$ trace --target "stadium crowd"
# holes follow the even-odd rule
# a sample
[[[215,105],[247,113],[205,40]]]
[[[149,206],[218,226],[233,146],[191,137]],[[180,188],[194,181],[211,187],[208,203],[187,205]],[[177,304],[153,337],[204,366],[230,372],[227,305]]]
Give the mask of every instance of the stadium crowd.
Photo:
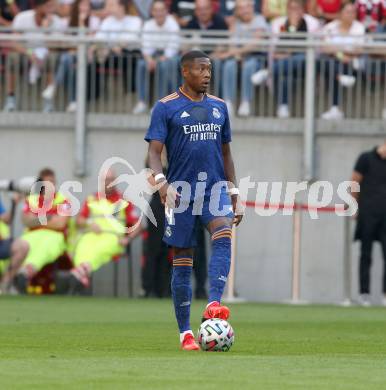
[[[87,27],[96,37],[108,41],[108,45],[102,48],[95,45],[89,48],[88,55],[89,66],[94,60],[102,66],[123,64],[124,71],[133,76],[137,101],[132,113],[141,115],[149,110],[151,79],[156,86],[156,98],[160,98],[176,88],[179,82],[178,60],[182,50],[178,32],[183,29],[199,31],[204,38],[206,31],[230,31],[229,45],[225,47],[215,47],[210,54],[213,61],[214,83],[214,92],[226,101],[230,113],[245,117],[251,116],[255,87],[271,84],[277,103],[277,116],[281,118],[291,117],[289,96],[296,89],[290,80],[305,78],[305,54],[300,52],[276,51],[271,55],[248,45],[237,45],[237,39],[252,38],[257,44],[263,34],[324,32],[327,45],[319,57],[328,60],[330,65],[325,67],[326,78],[334,81],[327,86],[331,89],[333,97],[332,106],[321,117],[325,119],[340,119],[345,115],[340,107],[342,88],[352,88],[359,74],[369,74],[365,69],[374,67],[358,46],[363,40],[366,32],[386,33],[386,0],[357,0],[353,2],[341,0],[188,0],[27,0],[0,0],[0,25],[16,30],[44,27],[66,32],[69,27]],[[7,95],[4,107],[5,111],[17,110],[17,97],[15,93],[15,74],[19,56],[27,56],[29,61],[28,79],[32,85],[37,82],[47,61],[50,50],[40,42],[24,46],[18,45],[2,51],[3,63],[8,63],[10,71],[7,75]],[[67,51],[60,51],[54,74],[46,76],[47,84],[42,87],[42,97],[44,101],[44,111],[52,111],[54,98],[59,86],[64,85],[68,92],[69,100],[67,110],[73,113],[76,109],[76,49]],[[127,42],[141,42],[140,52],[128,48]],[[345,50],[328,47],[328,43],[345,43]],[[385,56],[379,55],[374,57],[382,60],[381,73],[385,70]],[[110,42],[119,36],[124,39],[125,43]],[[128,61],[128,54],[140,57],[134,61]],[[238,110],[235,104],[239,99]]]

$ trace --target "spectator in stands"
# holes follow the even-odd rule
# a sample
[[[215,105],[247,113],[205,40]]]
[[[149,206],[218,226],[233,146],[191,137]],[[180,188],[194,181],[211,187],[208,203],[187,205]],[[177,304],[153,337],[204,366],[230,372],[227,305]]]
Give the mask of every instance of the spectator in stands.
[[[185,27],[193,18],[194,16],[195,4],[195,0],[172,0],[170,10],[173,15],[176,19],[178,23],[181,27]]]
[[[105,10],[108,16],[102,22],[95,36],[107,43],[93,45],[89,51],[89,60],[92,64],[91,69],[91,79],[99,78],[99,74],[103,74],[106,86],[110,77],[118,76],[125,92],[128,92],[133,81],[138,54],[137,45],[140,40],[142,21],[137,15],[132,3],[125,0],[106,0],[106,6]],[[91,98],[97,97],[99,93],[100,83],[94,81],[91,85]]]
[[[76,112],[76,75],[75,71],[76,63],[76,50],[74,49],[60,55],[53,83],[49,84],[42,94],[43,98],[48,101],[52,101],[54,98],[58,87],[62,85],[67,81],[67,89],[70,101],[66,112]],[[99,18],[91,13],[90,0],[75,0],[71,7],[69,23],[69,28],[87,28],[93,31],[97,30],[100,24]]]
[[[22,253],[16,254],[12,245],[12,241],[10,233],[10,229],[9,225],[12,221],[12,215],[11,211],[6,211],[3,204],[0,199],[0,260],[4,260],[9,259],[12,255],[16,255],[20,256],[25,254],[28,249],[28,245],[23,245],[19,248]],[[20,202],[21,198],[20,194],[15,194],[12,198],[13,202],[15,206]],[[1,285],[0,290],[1,292]]]
[[[228,27],[222,15],[214,12],[211,0],[195,0],[195,6],[194,15],[192,19],[188,22],[185,28],[189,30],[200,30],[204,31],[211,30],[227,30]]]
[[[376,32],[379,34],[386,34],[386,1],[384,0],[383,3],[383,17],[382,21],[378,26]],[[386,74],[386,55],[384,55],[380,58],[382,58],[381,71],[380,73],[384,75]],[[382,111],[382,117],[386,122],[386,101],[385,103],[385,107]]]
[[[219,5],[220,5],[219,10],[220,14],[224,17],[229,27],[231,27],[235,20],[235,16],[234,18],[235,12],[236,0],[220,0]],[[255,0],[254,3],[255,13],[261,13],[261,0]]]
[[[18,65],[22,60],[19,56],[23,55],[27,56],[30,63],[29,74],[29,82],[34,85],[41,76],[41,72],[48,58],[49,51],[39,39],[37,34],[36,41],[24,46],[16,43],[13,47],[13,52],[9,53],[6,58],[7,76],[7,96],[4,108],[4,111],[12,111],[16,110],[16,99],[14,94],[15,90],[15,73]],[[55,8],[55,4],[53,0],[35,0],[35,5],[34,9],[21,12],[15,17],[12,24],[12,28],[18,32],[25,30],[30,30],[42,28],[49,28],[53,30],[58,30],[63,31],[65,25],[59,16],[54,15]],[[53,109],[49,102],[44,103],[43,111],[48,112]],[[46,77],[50,79],[50,73]]]
[[[235,43],[230,49],[216,55],[218,59],[226,60],[223,66],[222,79],[222,94],[227,105],[229,114],[233,116],[234,112],[233,104],[236,100],[237,86],[237,71],[239,62],[241,62],[241,103],[237,114],[241,116],[246,116],[250,115],[251,109],[251,102],[253,98],[253,88],[250,80],[253,73],[257,71],[261,66],[261,59],[256,53],[256,49],[248,45],[241,46]],[[235,41],[246,38],[259,40],[262,33],[267,33],[269,29],[268,25],[263,16],[254,13],[254,4],[252,0],[237,0],[235,11],[236,19],[232,29],[232,40]]]
[[[384,260],[383,287],[384,298],[382,303],[386,307],[386,204],[385,200],[386,192],[386,141],[383,144],[371,150],[360,155],[355,165],[352,180],[360,184],[360,192],[353,192],[352,195],[358,202],[359,208],[357,219],[357,226],[355,235],[355,239],[361,241],[361,252],[359,264],[359,303],[364,306],[370,306],[370,301],[369,297],[370,291],[370,272],[372,260],[372,249],[374,241],[379,241],[382,247]]]
[[[127,14],[128,10],[128,4],[126,0],[106,0],[106,11],[108,15],[102,22],[96,34],[97,38],[102,39],[108,43],[108,48],[98,50],[97,54],[100,63],[103,63],[107,58],[110,53],[115,56],[119,56],[123,55],[128,46],[128,42],[138,41],[139,39],[142,23],[141,19],[137,16]],[[122,40],[122,43],[118,42],[114,42],[114,40]]]
[[[269,21],[275,18],[286,16],[287,12],[287,0],[262,0],[262,15]]]
[[[308,4],[308,9],[310,14],[315,17],[320,19],[326,22],[330,22],[338,18],[342,4],[342,0],[310,0]]]
[[[61,281],[62,285],[61,289],[65,289],[66,280],[71,294],[81,294],[89,286],[91,273],[96,271],[111,260],[114,257],[123,254],[125,249],[130,242],[141,233],[141,226],[136,226],[138,222],[138,217],[134,206],[123,199],[122,195],[114,184],[116,179],[116,175],[114,171],[110,170],[104,173],[104,181],[99,185],[104,187],[104,193],[98,193],[88,196],[77,219],[77,226],[81,234],[79,239],[75,247],[73,258],[74,267],[66,279]],[[132,228],[132,230],[127,232],[127,227]]]
[[[304,78],[305,57],[305,53],[292,53],[288,52],[274,52],[271,72],[273,77],[274,89],[278,104],[277,111],[278,118],[290,118],[289,97],[295,85],[292,81],[297,78]],[[280,36],[281,33],[314,33],[319,30],[320,26],[319,21],[315,18],[306,14],[303,0],[289,0],[287,6],[287,12],[288,16],[274,19],[271,23],[272,33],[281,39],[286,39]],[[251,80],[254,85],[261,85],[269,78],[269,69],[262,69],[254,74]]]
[[[205,31],[225,31],[229,29],[223,17],[219,14],[215,14],[213,10],[212,1],[210,0],[195,0],[195,17],[187,24],[186,29],[191,30],[200,30],[202,39],[207,36],[201,32]],[[211,56],[213,67],[215,95],[219,96],[220,94],[222,60],[216,57],[216,52],[221,53],[221,48],[219,47],[211,52],[206,54],[212,54]],[[211,37],[216,37],[213,35],[208,35],[209,39]]]
[[[333,78],[333,105],[328,111],[322,114],[323,119],[333,120],[342,119],[345,115],[339,108],[339,104],[341,100],[341,88],[338,86],[349,88],[354,86],[356,79],[355,75],[357,70],[363,66],[362,62],[360,58],[361,50],[359,45],[363,40],[365,32],[365,28],[363,24],[355,20],[356,18],[356,7],[351,3],[346,3],[342,5],[338,19],[326,25],[323,30],[327,44],[339,44],[345,46],[338,48],[332,45],[323,49],[326,54],[332,63],[332,66],[327,66],[327,80]]]
[[[20,243],[19,245],[15,245],[12,238],[9,224],[12,223],[12,217],[13,219],[12,211],[6,211],[0,199],[0,278],[8,267],[9,260],[12,256],[18,262],[25,258],[29,248],[28,244],[25,242]],[[9,284],[5,278],[4,282],[0,279],[0,293],[7,293],[9,289]],[[15,208],[21,199],[21,197],[19,194],[15,194],[12,199],[12,202]]]
[[[0,27],[4,27],[11,26],[13,20],[17,14],[28,9],[29,7],[28,0],[0,0]]]
[[[53,262],[64,253],[66,248],[65,241],[65,234],[69,217],[65,216],[68,210],[70,205],[63,195],[56,191],[55,186],[56,181],[54,171],[48,167],[40,171],[38,181],[41,184],[40,191],[27,197],[24,208],[22,219],[23,223],[26,228],[26,232],[18,239],[13,243],[13,252],[9,268],[2,278],[2,285],[8,286],[14,278],[15,285],[20,293],[26,293],[29,282],[44,266]],[[29,250],[25,250],[27,246]]]
[[[142,114],[148,110],[150,83],[149,81],[151,72],[155,74],[156,96],[159,99],[165,96],[173,89],[177,89],[177,81],[179,72],[178,65],[179,39],[179,26],[175,19],[168,12],[165,4],[162,0],[157,0],[153,2],[152,11],[152,19],[144,23],[142,42],[142,51],[143,59],[138,60],[136,72],[136,82],[138,94],[138,102],[134,108],[133,114]]]
[[[11,216],[10,212],[6,212],[6,210],[3,205],[0,199],[0,261],[8,259],[11,255],[11,249],[12,241],[10,238],[9,224],[11,220]]]
[[[57,0],[57,5],[56,14],[62,18],[66,20],[70,17],[70,14],[72,6],[74,2],[74,0]]]

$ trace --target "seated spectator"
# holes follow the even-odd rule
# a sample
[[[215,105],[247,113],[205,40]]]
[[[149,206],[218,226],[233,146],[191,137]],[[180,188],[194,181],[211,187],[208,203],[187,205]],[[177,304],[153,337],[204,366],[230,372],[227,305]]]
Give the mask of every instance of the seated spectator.
[[[25,46],[21,44],[16,44],[12,47],[12,51],[8,54],[6,59],[7,75],[7,96],[4,108],[4,111],[12,111],[16,110],[17,104],[15,94],[15,82],[14,75],[18,65],[22,60],[19,56],[23,55],[27,56],[30,63],[29,74],[29,80],[30,84],[35,84],[39,78],[48,58],[49,50],[41,41],[40,43],[37,32],[36,41]],[[35,5],[34,9],[21,12],[15,17],[12,24],[12,28],[18,32],[25,30],[30,30],[42,28],[49,28],[53,30],[63,30],[65,26],[62,20],[58,16],[54,15],[55,9],[55,4],[53,0],[35,0]],[[52,110],[52,106],[49,103],[44,105],[43,111],[48,112]],[[46,79],[50,79],[50,74],[48,74]]]
[[[324,21],[328,22],[338,19],[342,3],[342,0],[309,0],[308,6],[309,14]]]
[[[13,20],[17,14],[28,9],[29,7],[28,0],[0,0],[0,27],[4,27],[11,26]]]
[[[62,18],[67,20],[70,16],[71,9],[74,2],[74,0],[57,0],[57,7],[56,14]]]
[[[99,269],[104,265],[111,261],[113,257],[123,254],[128,244],[141,233],[141,227],[134,228],[138,221],[134,206],[123,199],[121,194],[113,184],[116,179],[115,173],[110,169],[105,175],[104,183],[102,183],[104,190],[103,194],[99,193],[89,196],[85,202],[77,219],[77,227],[83,231],[75,247],[73,258],[74,268],[66,275],[61,275],[60,288],[62,293],[69,289],[70,294],[82,294],[87,287],[89,287],[91,274]],[[126,227],[132,227],[133,229],[130,233],[126,233]]]
[[[75,48],[60,55],[57,69],[55,74],[53,83],[49,84],[42,94],[42,97],[46,100],[51,101],[52,105],[58,87],[62,85],[67,81],[67,88],[70,102],[67,107],[67,112],[75,112],[77,107],[76,104],[76,75],[75,71],[76,63],[76,50]],[[71,7],[69,23],[69,28],[87,28],[95,32],[99,26],[100,22],[99,18],[91,14],[90,0],[75,0]]]
[[[39,193],[30,195],[26,200],[23,212],[22,221],[27,230],[20,238],[15,240],[13,244],[13,251],[10,265],[2,279],[2,286],[8,286],[14,280],[15,286],[20,293],[26,293],[29,282],[44,266],[53,262],[64,253],[66,248],[65,241],[65,234],[69,217],[59,215],[60,211],[65,212],[69,205],[63,195],[55,191],[55,174],[52,169],[46,168],[39,173],[39,182],[44,182]],[[42,215],[38,214],[39,210],[45,210],[46,221],[41,221]]]
[[[10,229],[9,225],[11,222],[12,216],[10,211],[7,212],[0,199],[0,261],[4,260],[8,260],[11,256],[15,256],[16,254],[15,248],[12,244],[12,239],[10,235]],[[15,206],[19,203],[21,197],[18,193],[13,196],[13,202]],[[28,245],[22,245],[20,250],[24,255],[28,249]],[[0,284],[0,293],[3,291],[2,287]],[[2,268],[0,265],[0,271]]]
[[[365,30],[364,25],[356,20],[356,11],[355,6],[351,3],[342,4],[342,6],[338,20],[331,22],[324,27],[323,31],[325,35],[326,44],[337,44],[344,45],[344,47],[328,46],[323,49],[327,56],[332,62],[332,66],[326,66],[327,78],[329,80],[333,79],[333,87],[332,91],[333,97],[333,105],[328,111],[322,114],[322,119],[343,119],[344,113],[338,108],[341,101],[341,90],[340,86],[348,88],[353,87],[356,81],[355,72],[360,69],[362,65],[360,59],[361,48],[357,46],[363,41]]]
[[[233,24],[235,20],[234,16],[235,12],[236,0],[220,0],[219,9],[220,14],[225,18],[225,20],[230,28]],[[254,3],[255,13],[261,13],[261,0],[255,0]]]
[[[237,75],[238,63],[241,62],[241,103],[238,111],[238,115],[243,116],[248,116],[251,112],[251,102],[253,98],[253,88],[250,80],[253,73],[257,71],[261,66],[259,57],[257,51],[249,45],[242,46],[234,44],[230,49],[224,52],[215,54],[217,58],[226,60],[223,66],[222,79],[222,95],[227,105],[229,114],[233,116],[234,112],[233,104],[236,100],[237,88]],[[237,0],[236,5],[236,20],[232,29],[232,40],[236,41],[240,39],[254,38],[258,41],[262,33],[268,33],[268,25],[263,16],[255,14],[254,9],[254,4],[252,0]]]
[[[288,52],[273,52],[272,72],[275,95],[278,101],[277,114],[278,118],[290,118],[289,97],[294,88],[292,81],[296,78],[303,78],[305,69],[305,56],[304,52],[298,53],[292,53]],[[288,17],[282,17],[274,19],[271,24],[272,33],[279,37],[281,33],[314,33],[319,30],[320,26],[319,21],[315,18],[306,14],[303,0],[289,0],[287,6],[287,11]],[[269,73],[268,69],[263,69],[252,75],[252,83],[255,85],[261,85],[268,79]]]
[[[110,85],[109,77],[117,76],[121,85],[127,93],[133,83],[138,51],[130,45],[136,46],[140,39],[142,21],[138,16],[133,14],[132,4],[124,0],[106,0],[106,4],[105,11],[108,16],[103,20],[95,36],[104,42],[92,46],[89,50],[89,60],[91,63],[91,80],[99,79],[99,74],[104,75],[103,84],[95,81],[91,84],[90,97],[97,97],[101,91],[101,87]]]
[[[211,0],[195,0],[195,8],[193,17],[184,28],[191,30],[227,30],[228,28],[224,18],[221,14],[215,14],[213,8]]]
[[[106,0],[106,12],[108,16],[103,20],[96,34],[96,38],[102,39],[108,43],[108,48],[100,50],[98,53],[98,57],[101,63],[108,57],[109,53],[117,55],[121,55],[129,42],[138,41],[142,25],[141,19],[137,16],[127,14],[128,10],[128,5],[126,0]],[[122,40],[122,43],[112,41],[114,40]]]
[[[173,15],[176,19],[178,23],[181,27],[184,27],[193,19],[194,15],[195,4],[195,0],[172,0],[170,10]]]
[[[195,17],[187,24],[186,29],[191,30],[210,31],[224,31],[229,30],[224,18],[220,15],[214,13],[211,0],[195,0]],[[217,52],[222,52],[220,47],[214,50],[210,53],[213,66],[214,84],[215,95],[220,95],[220,90],[222,62],[216,55]],[[215,35],[207,35],[213,38]],[[205,34],[200,35],[204,38]]]
[[[142,51],[143,59],[138,60],[136,72],[136,83],[138,95],[138,102],[133,111],[134,114],[141,114],[147,111],[150,98],[149,94],[150,90],[150,74],[155,73],[156,98],[159,99],[165,96],[173,90],[177,88],[178,76],[179,72],[178,65],[179,38],[178,34],[179,26],[173,16],[169,15],[165,4],[162,0],[157,0],[153,2],[152,11],[152,19],[144,23],[142,45]]]
[[[287,8],[287,0],[262,0],[262,15],[269,21],[275,18],[286,16]]]

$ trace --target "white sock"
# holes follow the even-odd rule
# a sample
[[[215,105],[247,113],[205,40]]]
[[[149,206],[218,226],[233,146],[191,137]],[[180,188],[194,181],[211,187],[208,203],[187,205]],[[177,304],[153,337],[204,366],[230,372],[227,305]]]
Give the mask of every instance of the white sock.
[[[193,331],[191,330],[186,330],[188,331],[184,331],[183,333],[180,333],[180,341],[182,344],[182,340],[183,341],[186,334],[192,334],[194,337]]]

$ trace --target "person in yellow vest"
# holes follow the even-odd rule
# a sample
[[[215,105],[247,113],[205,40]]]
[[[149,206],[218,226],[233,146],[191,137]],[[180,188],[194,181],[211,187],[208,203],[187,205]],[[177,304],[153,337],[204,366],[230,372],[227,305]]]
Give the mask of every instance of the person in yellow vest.
[[[9,224],[11,223],[12,217],[10,210],[7,212],[0,199],[0,276],[6,268],[7,264],[6,260],[9,260],[12,255],[19,258],[25,256],[28,246],[27,244],[20,246],[16,252],[14,244],[12,246],[12,241]],[[21,194],[15,193],[12,198],[14,204],[17,205],[21,199]],[[0,292],[2,291],[2,287],[0,284]]]
[[[113,258],[123,253],[127,245],[136,237],[141,233],[141,228],[135,208],[132,204],[124,200],[122,195],[116,187],[111,185],[117,177],[113,170],[110,170],[105,173],[104,183],[102,183],[104,189],[104,193],[98,193],[88,196],[77,219],[77,227],[83,232],[75,246],[73,258],[74,267],[71,271],[69,277],[69,292],[72,294],[79,294],[83,293],[90,283],[90,277],[91,273],[96,271]]]
[[[23,256],[18,256],[12,255],[10,266],[3,276],[2,281],[2,286],[9,286],[13,281],[17,290],[21,293],[26,293],[29,282],[44,266],[55,261],[58,257],[62,255],[66,249],[66,240],[65,235],[69,217],[64,215],[67,208],[69,208],[69,203],[63,195],[56,191],[55,187],[56,181],[54,171],[48,167],[40,171],[38,182],[46,182],[42,185],[39,193],[29,195],[26,199],[23,211],[22,221],[26,228],[25,233],[19,238],[14,241],[13,246],[15,253],[20,253],[20,248],[24,248],[28,247]],[[45,220],[38,215],[40,210],[44,210]]]

